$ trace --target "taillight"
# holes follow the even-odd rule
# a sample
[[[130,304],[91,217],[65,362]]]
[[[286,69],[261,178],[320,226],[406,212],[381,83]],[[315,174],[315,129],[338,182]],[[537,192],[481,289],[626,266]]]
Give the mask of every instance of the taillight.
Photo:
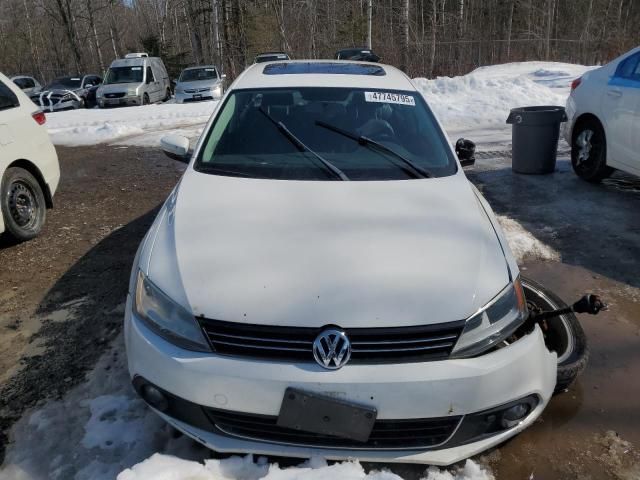
[[[44,125],[46,121],[46,117],[44,112],[40,111],[39,111],[32,113],[32,118],[40,125]]]
[[[571,84],[571,91],[575,90],[581,83],[581,77],[574,79]]]

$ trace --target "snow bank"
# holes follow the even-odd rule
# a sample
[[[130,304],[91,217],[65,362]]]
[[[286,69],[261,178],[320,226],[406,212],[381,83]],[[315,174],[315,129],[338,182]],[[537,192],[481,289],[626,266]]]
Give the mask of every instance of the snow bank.
[[[74,146],[83,146],[104,143],[112,143],[143,146],[158,146],[159,138],[172,132],[190,137],[197,137],[217,105],[217,101],[187,104],[170,103],[108,109],[85,109],[48,113],[46,125],[53,143],[57,145]]]
[[[560,260],[560,254],[556,251],[536,238],[517,221],[505,216],[497,215],[498,220],[506,237],[510,247],[519,264],[525,260],[549,260],[556,261]]]
[[[510,138],[510,127],[505,122],[511,108],[536,105],[565,105],[569,93],[572,80],[582,75],[585,71],[594,68],[571,64],[551,62],[520,62],[478,68],[467,75],[455,77],[439,77],[435,79],[416,78],[414,81],[440,120],[450,136],[464,134],[479,143],[493,143],[508,142]]]
[[[422,77],[414,80],[451,137],[464,135],[482,145],[510,142],[510,127],[504,123],[510,109],[519,106],[550,104],[564,105],[568,95],[571,81],[593,67],[551,62],[520,62],[479,68],[464,76],[452,77],[439,77],[430,81]],[[191,104],[178,104],[172,103],[111,109],[74,110],[47,114],[47,126],[54,144],[70,146],[91,145],[101,143],[143,146],[157,146],[161,137],[167,134],[176,133],[194,139],[198,137],[218,102],[204,102]]]
[[[267,465],[262,458],[255,464],[251,456],[242,458],[236,457],[220,461],[216,460],[206,460],[204,464],[186,461],[170,456],[155,454],[150,458],[118,475],[117,480],[220,480],[225,479],[248,480],[381,480],[403,480],[400,476],[385,470],[367,473],[357,461],[338,463],[330,465],[320,459],[313,459],[297,467],[282,469],[276,464]],[[493,475],[473,461],[467,460],[464,467],[449,471],[431,467],[425,473],[424,480],[494,480]]]

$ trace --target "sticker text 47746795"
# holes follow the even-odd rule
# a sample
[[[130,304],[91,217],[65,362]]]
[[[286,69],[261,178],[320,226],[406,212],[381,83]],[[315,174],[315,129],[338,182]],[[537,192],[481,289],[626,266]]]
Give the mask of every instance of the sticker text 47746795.
[[[373,92],[365,91],[365,100],[368,102],[389,103],[412,106],[415,106],[415,98],[412,96],[414,95],[397,93],[387,92]]]

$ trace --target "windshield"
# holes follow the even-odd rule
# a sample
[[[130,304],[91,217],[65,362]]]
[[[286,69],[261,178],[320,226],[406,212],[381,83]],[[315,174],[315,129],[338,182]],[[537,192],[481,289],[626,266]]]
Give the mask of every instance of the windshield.
[[[216,69],[212,67],[205,67],[207,68],[188,69],[183,71],[179,78],[179,82],[187,82],[205,80],[217,79]]]
[[[390,180],[446,176],[456,173],[456,163],[444,136],[420,94],[416,92],[367,89],[301,87],[282,89],[238,90],[230,94],[207,134],[195,165],[196,170],[213,174],[288,180],[341,180],[337,170],[349,180]]]
[[[143,70],[141,66],[125,66],[121,67],[112,67],[108,70],[103,83],[106,84],[133,83],[141,83],[143,80]]]
[[[78,89],[81,87],[82,79],[78,77],[62,77],[54,80],[47,86],[47,89]]]

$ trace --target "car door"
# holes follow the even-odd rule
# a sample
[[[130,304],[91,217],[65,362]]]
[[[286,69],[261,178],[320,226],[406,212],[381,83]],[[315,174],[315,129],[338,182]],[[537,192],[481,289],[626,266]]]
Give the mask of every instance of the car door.
[[[151,66],[146,66],[146,74],[147,90],[151,103],[159,101],[159,94],[158,96],[159,88],[159,83],[157,79],[154,74],[153,70]]]
[[[5,169],[10,162],[19,158],[24,158],[24,152],[20,152],[21,144],[29,144],[29,125],[26,124],[25,119],[32,122],[31,118],[26,116],[16,94],[0,79],[0,178]],[[32,110],[36,110],[34,105]]]
[[[639,160],[638,153],[639,139],[638,141],[640,123],[638,109],[640,102],[640,52],[637,52],[619,62],[615,71],[608,81],[603,99],[602,109],[608,150],[608,163],[615,165],[619,163],[629,166],[637,165]]]

